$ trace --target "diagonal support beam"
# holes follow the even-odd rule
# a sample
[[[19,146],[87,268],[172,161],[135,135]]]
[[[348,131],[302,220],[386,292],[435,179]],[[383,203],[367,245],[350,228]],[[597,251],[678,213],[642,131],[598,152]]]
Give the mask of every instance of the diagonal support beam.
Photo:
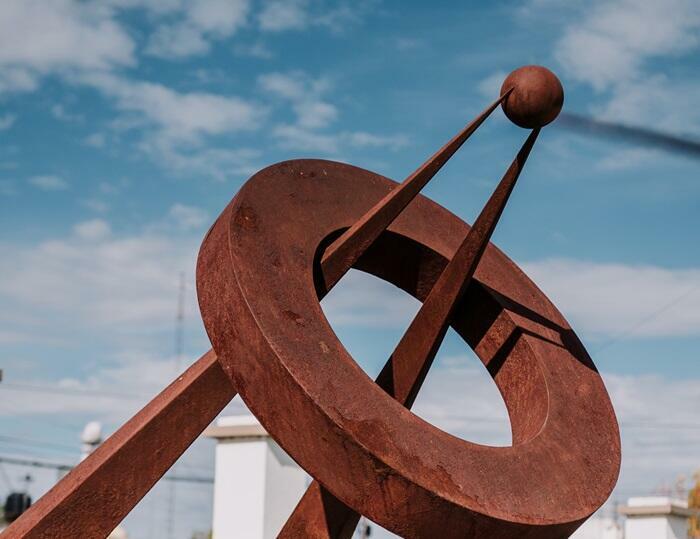
[[[505,100],[512,90],[512,87],[496,100],[402,182],[379,201],[326,249],[321,259],[326,290],[330,290],[366,250],[392,222],[485,120],[499,104]]]
[[[204,355],[68,474],[3,533],[2,539],[94,538],[106,537],[123,519],[236,394],[227,376],[220,366],[212,350]]]
[[[448,328],[450,319],[471,280],[539,133],[539,128],[532,131],[478,217],[464,240],[434,285],[416,316],[403,336],[378,378],[392,396],[407,407],[411,408]]]

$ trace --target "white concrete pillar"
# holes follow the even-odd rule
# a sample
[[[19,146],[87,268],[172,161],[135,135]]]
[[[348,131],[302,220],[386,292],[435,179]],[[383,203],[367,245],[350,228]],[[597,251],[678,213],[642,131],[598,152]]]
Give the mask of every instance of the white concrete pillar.
[[[689,509],[686,501],[660,496],[655,497],[635,497],[629,499],[627,505],[619,508],[620,513],[626,516],[625,527],[625,539],[687,539],[688,525],[688,517],[693,514],[693,510]]]
[[[252,415],[222,417],[205,431],[204,435],[216,439],[213,521],[213,539],[227,539],[235,537],[250,539],[274,539],[300,499],[309,481],[306,474],[275,442]]]

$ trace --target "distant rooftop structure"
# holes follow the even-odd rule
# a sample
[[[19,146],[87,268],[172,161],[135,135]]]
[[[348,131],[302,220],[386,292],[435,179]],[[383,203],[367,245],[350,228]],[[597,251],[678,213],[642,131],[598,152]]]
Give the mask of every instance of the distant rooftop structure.
[[[627,505],[620,507],[619,512],[626,517],[625,524],[625,538],[630,539],[686,539],[688,535],[689,517],[698,514],[697,510],[689,509],[687,501],[663,496],[656,496],[652,497],[634,497],[629,499]]]

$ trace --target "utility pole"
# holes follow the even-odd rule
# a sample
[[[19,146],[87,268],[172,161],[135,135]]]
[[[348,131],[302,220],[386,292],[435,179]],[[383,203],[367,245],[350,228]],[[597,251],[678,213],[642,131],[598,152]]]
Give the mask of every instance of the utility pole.
[[[185,291],[185,273],[181,272],[179,276],[179,286],[176,319],[175,344],[175,371],[176,377],[180,375],[182,361],[184,349],[184,313]],[[169,487],[167,525],[167,539],[174,539],[175,522],[176,514],[176,481],[171,481]],[[176,464],[173,464],[172,470],[174,473]]]

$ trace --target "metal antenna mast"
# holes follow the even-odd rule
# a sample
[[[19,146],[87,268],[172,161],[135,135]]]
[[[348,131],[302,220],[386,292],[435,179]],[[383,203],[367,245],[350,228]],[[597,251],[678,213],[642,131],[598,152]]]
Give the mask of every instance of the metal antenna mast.
[[[184,312],[185,290],[185,272],[180,272],[177,310],[176,319],[175,344],[175,374],[179,377],[183,358],[184,342]],[[176,513],[176,492],[177,486],[175,481],[172,481],[169,486],[168,505],[167,538],[174,539],[174,533]],[[174,463],[172,469],[174,471],[177,463]]]

